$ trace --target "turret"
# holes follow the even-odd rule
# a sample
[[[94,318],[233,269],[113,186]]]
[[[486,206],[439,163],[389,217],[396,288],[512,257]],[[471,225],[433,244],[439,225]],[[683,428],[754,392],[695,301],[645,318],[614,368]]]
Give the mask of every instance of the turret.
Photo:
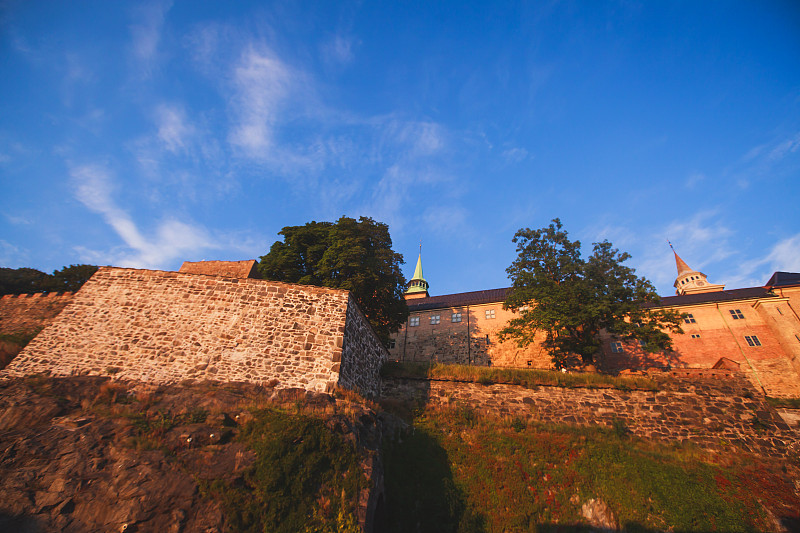
[[[706,275],[701,272],[691,269],[688,265],[677,253],[673,248],[678,275],[674,283],[677,295],[713,292],[724,290],[724,284],[721,285],[708,283]]]
[[[429,283],[424,279],[421,261],[421,244],[420,246],[420,250],[415,270],[412,279],[408,282],[405,296],[405,300],[421,298],[425,298],[429,296],[428,291]]]

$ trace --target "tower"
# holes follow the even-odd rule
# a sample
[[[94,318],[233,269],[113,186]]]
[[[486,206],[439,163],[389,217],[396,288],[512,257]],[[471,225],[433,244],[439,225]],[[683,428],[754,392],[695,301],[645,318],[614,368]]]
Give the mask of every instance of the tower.
[[[724,284],[712,284],[708,283],[706,275],[701,272],[691,269],[687,264],[677,253],[673,248],[678,275],[674,283],[677,295],[681,295],[722,291],[724,288]]]
[[[406,300],[429,297],[428,291],[429,283],[424,279],[421,261],[421,243],[420,245],[420,250],[415,270],[412,279],[408,282],[405,297]]]

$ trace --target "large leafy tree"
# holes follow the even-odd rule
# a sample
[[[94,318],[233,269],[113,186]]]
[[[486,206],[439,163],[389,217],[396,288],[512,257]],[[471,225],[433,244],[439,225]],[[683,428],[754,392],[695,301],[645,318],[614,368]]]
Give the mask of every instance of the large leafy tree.
[[[301,226],[284,227],[279,233],[285,240],[273,243],[268,254],[261,257],[259,268],[260,275],[265,279],[349,290],[382,342],[388,345],[389,336],[398,330],[409,314],[403,295],[405,280],[400,270],[403,260],[402,255],[394,252],[387,225],[366,217],[357,220],[344,216],[336,222],[311,222]]]
[[[649,280],[636,276],[635,270],[622,264],[631,256],[618,251],[607,241],[595,243],[589,259],[582,259],[580,241],[570,241],[559,219],[554,219],[549,226],[534,230],[527,228],[518,231],[512,241],[517,244],[518,257],[507,270],[513,286],[503,307],[520,311],[519,317],[512,319],[500,334],[503,339],[512,338],[525,347],[544,333],[544,347],[548,350],[557,366],[563,367],[592,362],[600,347],[599,334],[603,329],[617,339],[641,341],[645,350],[651,353],[671,348],[671,339],[667,332],[682,333],[680,327],[681,315],[673,310],[653,309],[660,300]]]

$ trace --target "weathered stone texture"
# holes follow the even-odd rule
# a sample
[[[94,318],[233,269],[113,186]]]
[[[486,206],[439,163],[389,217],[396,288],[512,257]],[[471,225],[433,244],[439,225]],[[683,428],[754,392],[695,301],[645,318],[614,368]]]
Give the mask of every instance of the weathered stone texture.
[[[370,324],[355,303],[354,299],[350,295],[347,310],[346,321],[344,329],[341,365],[334,362],[332,370],[339,373],[339,385],[348,388],[360,391],[370,397],[377,397],[380,393],[380,369],[382,365],[388,358],[388,353],[372,330]]]
[[[347,291],[248,279],[238,279],[170,272],[102,267],[81,289],[55,322],[30,343],[2,374],[12,377],[35,373],[58,375],[113,375],[118,378],[160,383],[170,383],[190,379],[251,382],[283,388],[295,387],[316,391],[329,391],[340,381],[336,365],[341,359],[349,296]],[[352,340],[356,347],[369,342]],[[364,329],[355,328],[354,333],[365,333]],[[350,357],[358,358],[355,349]],[[366,379],[358,383],[366,387]]]
[[[34,331],[42,328],[49,324],[73,299],[74,293],[70,292],[61,293],[12,295],[6,295],[0,298],[0,333],[10,334]]]
[[[780,458],[797,451],[800,435],[786,424],[776,411],[769,406],[745,378],[731,373],[708,371],[706,377],[693,373],[661,379],[658,391],[546,387],[542,386],[528,389],[513,385],[496,384],[490,385],[433,380],[390,378],[383,381],[382,394],[384,398],[408,399],[443,404],[462,404],[491,414],[513,416],[553,423],[612,426],[621,422],[633,433],[639,436],[669,441],[689,441],[712,448],[733,444],[751,452]]]

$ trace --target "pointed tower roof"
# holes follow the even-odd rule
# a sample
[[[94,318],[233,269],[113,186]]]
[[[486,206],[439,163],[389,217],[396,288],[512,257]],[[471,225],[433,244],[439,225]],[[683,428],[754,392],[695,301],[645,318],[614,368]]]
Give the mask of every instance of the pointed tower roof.
[[[407,285],[407,289],[405,293],[406,299],[428,297],[428,291],[429,283],[424,279],[421,258],[421,243],[420,245],[420,250],[414,274],[412,278]]]
[[[421,259],[421,250],[416,264],[416,266],[412,279],[424,280]]]
[[[685,273],[691,272],[693,271],[681,257],[677,253],[673,248],[673,251],[675,258],[678,273],[678,277],[679,276]]]

